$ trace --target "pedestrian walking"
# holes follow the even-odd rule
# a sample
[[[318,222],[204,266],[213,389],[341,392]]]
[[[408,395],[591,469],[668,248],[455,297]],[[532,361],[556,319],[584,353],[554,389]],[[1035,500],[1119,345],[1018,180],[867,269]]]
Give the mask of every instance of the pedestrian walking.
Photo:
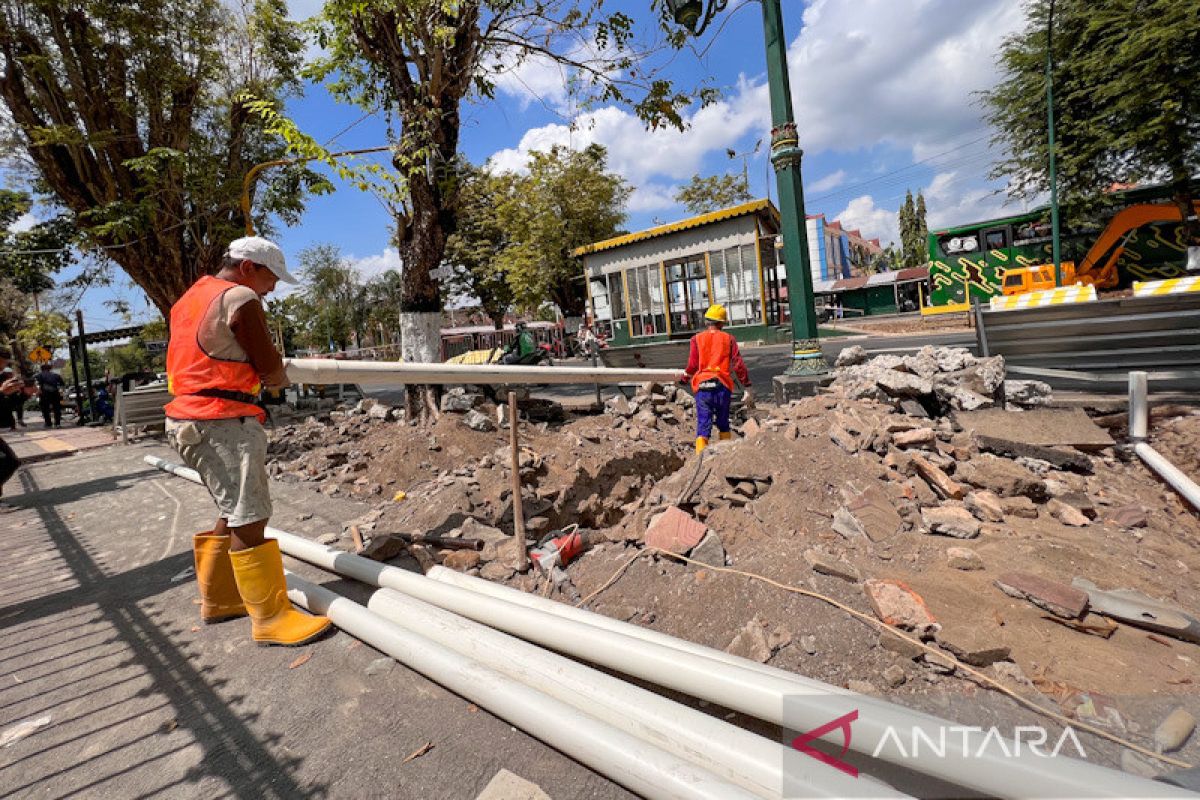
[[[171,308],[167,359],[168,389],[174,397],[165,407],[167,436],[186,464],[196,470],[220,510],[213,529],[194,535],[193,547],[202,618],[206,624],[249,614],[253,640],[261,644],[298,645],[315,639],[331,625],[325,616],[310,616],[294,609],[288,599],[279,542],[264,537],[272,509],[266,465],[265,411],[256,403],[260,389],[284,389],[288,382],[282,360],[269,335],[261,298],[271,292],[279,279],[295,285],[296,279],[287,271],[283,253],[276,244],[256,236],[232,241],[215,276],[202,276]]]
[[[39,406],[44,419],[45,428],[61,427],[63,394],[65,387],[65,382],[61,375],[53,371],[50,364],[42,364],[39,373],[35,378],[38,390]]]
[[[728,318],[726,309],[721,304],[711,305],[705,315],[706,329],[691,338],[687,369],[680,377],[681,381],[690,379],[697,412],[697,434],[695,449],[698,454],[707,447],[714,424],[721,440],[731,439],[730,409],[735,376],[744,388],[744,403],[752,403],[751,385],[748,371],[739,351],[735,337],[722,330]]]
[[[11,372],[4,372],[12,355],[6,348],[0,348],[0,405],[7,405],[8,400],[15,395],[22,394],[23,380],[16,376]],[[3,485],[17,470],[21,462],[9,444],[0,437],[0,511],[9,508],[3,501]]]

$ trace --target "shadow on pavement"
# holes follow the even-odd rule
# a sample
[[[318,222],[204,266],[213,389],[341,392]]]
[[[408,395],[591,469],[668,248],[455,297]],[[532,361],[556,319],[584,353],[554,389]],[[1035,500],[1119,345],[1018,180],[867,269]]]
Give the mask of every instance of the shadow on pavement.
[[[301,786],[293,776],[302,759],[278,757],[270,747],[282,737],[277,734],[258,735],[249,727],[259,716],[233,710],[243,698],[218,694],[226,682],[199,671],[181,647],[178,626],[152,607],[145,611],[138,603],[172,588],[171,578],[191,563],[191,553],[181,553],[117,575],[105,575],[91,546],[72,531],[56,506],[96,493],[110,491],[157,473],[150,469],[43,491],[29,470],[19,474],[25,495],[14,499],[18,509],[0,517],[0,530],[15,537],[0,543],[0,558],[10,567],[33,561],[46,565],[40,584],[34,575],[5,590],[15,602],[0,607],[0,629],[6,630],[0,659],[0,729],[51,714],[53,727],[7,749],[0,759],[0,795],[12,796],[35,791],[42,797],[112,792],[114,780],[140,770],[136,780],[121,781],[121,794],[145,796],[167,793],[200,796],[230,795],[248,799],[325,797],[324,786]]]

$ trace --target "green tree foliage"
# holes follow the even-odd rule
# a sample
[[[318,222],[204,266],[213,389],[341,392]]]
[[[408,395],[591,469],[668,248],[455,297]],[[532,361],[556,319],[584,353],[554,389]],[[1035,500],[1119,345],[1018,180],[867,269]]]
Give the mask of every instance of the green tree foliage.
[[[448,239],[445,256],[446,270],[442,288],[448,299],[470,297],[477,300],[498,331],[503,327],[505,314],[513,303],[514,295],[501,262],[501,257],[510,245],[512,229],[506,227],[501,209],[513,203],[523,202],[526,198],[521,177],[511,173],[494,174],[465,163],[461,170],[458,196],[456,232]]]
[[[321,349],[344,350],[358,344],[360,331],[365,312],[365,298],[357,271],[336,245],[318,244],[301,251],[298,255],[303,286],[303,297],[311,311],[307,324],[312,342]]]
[[[17,333],[17,337],[26,352],[42,346],[52,351],[67,346],[70,328],[70,322],[64,314],[52,311],[34,311],[26,314]]]
[[[32,208],[32,200],[27,193],[0,188],[0,275],[12,281],[15,287],[26,294],[35,294],[47,291],[54,286],[53,275],[67,265],[69,258],[68,248],[76,232],[71,219],[68,215],[57,216],[50,220],[39,222],[26,230],[16,232],[12,229],[16,222]]]
[[[508,232],[510,243],[498,260],[518,304],[533,310],[549,299],[567,316],[582,316],[587,299],[578,261],[571,253],[577,248],[616,235],[625,217],[624,209],[631,190],[621,177],[607,171],[607,153],[602,146],[594,144],[580,151],[555,146],[548,152],[531,152],[527,177],[521,180],[516,192],[498,208],[501,227]]]
[[[928,261],[928,230],[926,220],[926,209],[923,194],[919,193],[915,203],[911,191],[907,191],[905,200],[898,213],[898,223],[901,242],[901,267],[906,268],[920,267]]]
[[[704,177],[695,173],[688,183],[679,189],[674,196],[674,200],[684,205],[692,215],[697,215],[707,213],[750,201],[752,199],[745,174],[728,174]]]
[[[716,99],[716,91],[680,92],[656,71],[654,57],[685,46],[683,30],[667,26],[664,3],[654,0],[659,34],[643,43],[635,34],[635,19],[598,0],[328,0],[319,21],[319,40],[328,54],[309,74],[326,82],[335,96],[356,102],[373,111],[383,107],[393,116],[398,135],[393,143],[397,245],[405,271],[401,313],[426,313],[440,311],[441,295],[435,273],[456,223],[459,134],[464,100],[493,98],[497,76],[532,60],[561,66],[579,102],[626,102],[647,125],[682,125],[681,110],[697,98],[706,103]],[[434,358],[434,352],[413,353],[409,357]]]
[[[1186,209],[1192,198],[1189,180],[1200,173],[1200,18],[1195,3],[1177,0],[1056,0],[1053,23],[1053,76],[1059,197],[1069,218],[1083,223],[1102,209],[1112,184],[1170,181],[1176,203]],[[1004,41],[999,58],[1004,80],[982,95],[988,119],[1007,153],[994,167],[993,177],[1007,178],[1011,195],[1028,199],[1049,190],[1046,97],[1049,0],[1031,0],[1027,5],[1027,26]],[[1191,240],[1200,244],[1200,222],[1191,222]]]
[[[164,314],[198,276],[215,268],[229,240],[243,233],[243,221],[238,203],[242,176],[252,164],[283,156],[285,147],[237,97],[244,91],[274,101],[299,88],[298,72],[304,46],[298,27],[286,20],[286,0],[143,0],[128,3],[105,0],[0,0],[0,93],[16,138],[43,188],[73,216],[87,246],[102,247]],[[314,174],[297,168],[277,171],[258,197],[256,224],[262,228],[273,213],[288,224],[298,219],[305,191],[329,188]]]

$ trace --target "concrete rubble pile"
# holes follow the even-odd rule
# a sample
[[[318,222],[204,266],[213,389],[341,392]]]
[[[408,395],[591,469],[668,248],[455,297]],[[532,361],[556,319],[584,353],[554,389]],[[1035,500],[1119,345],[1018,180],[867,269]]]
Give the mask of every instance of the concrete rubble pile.
[[[968,411],[1008,404],[1029,407],[1045,405],[1050,402],[1051,389],[1045,382],[1026,380],[1006,380],[1003,356],[977,358],[964,348],[942,348],[927,346],[914,355],[882,355],[871,358],[861,346],[852,346],[843,350],[835,361],[836,375],[833,388],[847,398],[856,400],[871,399],[891,403],[898,409],[917,416],[941,416],[952,410]]]

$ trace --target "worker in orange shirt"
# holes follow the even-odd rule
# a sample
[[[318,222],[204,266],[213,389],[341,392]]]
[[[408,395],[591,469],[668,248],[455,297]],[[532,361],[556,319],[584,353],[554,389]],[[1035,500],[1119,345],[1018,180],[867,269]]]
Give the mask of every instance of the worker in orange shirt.
[[[744,402],[752,403],[751,385],[748,371],[739,351],[735,337],[722,330],[728,319],[725,307],[716,303],[705,313],[706,329],[692,337],[687,367],[680,380],[690,379],[697,412],[697,434],[695,449],[698,454],[707,447],[714,424],[718,430],[720,439],[725,440],[732,438],[730,427],[730,408],[735,376],[744,389]]]
[[[168,388],[175,398],[165,406],[167,436],[186,464],[196,470],[220,510],[213,529],[194,536],[195,571],[201,597],[201,617],[206,624],[249,614],[254,642],[261,644],[298,645],[313,640],[330,626],[328,618],[295,611],[287,597],[281,553],[277,542],[264,536],[272,508],[266,471],[267,439],[263,424],[266,412],[256,403],[261,388],[282,389],[289,384],[281,357],[270,338],[261,301],[280,281],[299,283],[287,270],[282,250],[274,243],[256,236],[232,241],[215,276],[202,276],[171,308],[167,360]]]

